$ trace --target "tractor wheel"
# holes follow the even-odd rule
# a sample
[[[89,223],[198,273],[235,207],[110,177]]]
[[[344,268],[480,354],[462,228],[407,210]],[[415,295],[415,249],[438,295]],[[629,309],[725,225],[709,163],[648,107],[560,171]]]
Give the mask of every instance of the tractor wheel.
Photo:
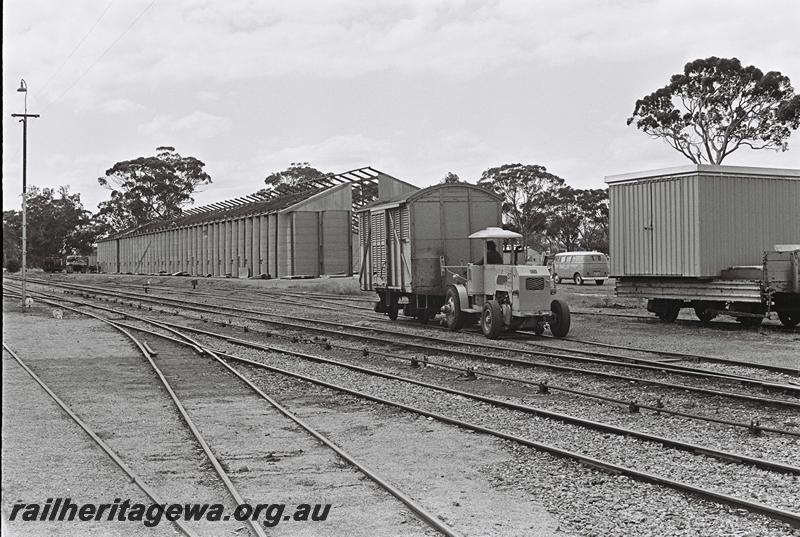
[[[444,307],[445,317],[445,323],[450,330],[456,331],[462,329],[464,324],[464,315],[461,309],[460,298],[457,289],[453,286],[448,286],[445,297],[445,303]]]
[[[583,285],[584,281],[580,273],[575,273],[573,277],[573,280],[576,285]]]
[[[481,328],[484,335],[490,339],[496,339],[500,333],[503,326],[502,311],[499,303],[495,300],[490,300],[484,304],[481,317]]]
[[[787,327],[791,328],[798,325],[800,322],[800,312],[779,311],[778,316],[782,324]]]
[[[552,318],[549,324],[551,333],[556,337],[561,338],[566,337],[569,331],[571,322],[570,317],[570,312],[567,303],[561,300],[553,300],[551,303],[551,310],[553,314]]]

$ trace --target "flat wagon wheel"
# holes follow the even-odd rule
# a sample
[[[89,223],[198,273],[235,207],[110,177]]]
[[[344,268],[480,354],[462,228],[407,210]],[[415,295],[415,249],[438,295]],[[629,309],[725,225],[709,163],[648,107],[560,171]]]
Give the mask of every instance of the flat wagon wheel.
[[[450,330],[457,331],[464,327],[464,314],[461,310],[459,294],[456,288],[452,286],[448,286],[445,297],[445,304],[443,308],[445,316],[445,323]]]
[[[399,310],[398,297],[390,294],[389,304],[387,308],[387,314],[390,320],[395,321],[398,317]]]
[[[672,301],[671,303],[665,306],[665,309],[657,313],[658,318],[665,322],[671,323],[675,321],[679,314],[681,308],[680,303],[676,301]]]
[[[557,299],[551,302],[552,319],[549,323],[551,333],[556,337],[561,338],[566,337],[569,331],[571,322],[570,310],[566,302]]]
[[[697,317],[702,323],[707,323],[717,317],[717,313],[710,311],[710,307],[703,305],[694,306],[694,310]]]
[[[779,319],[784,326],[791,328],[798,325],[800,322],[800,312],[796,312],[780,311],[778,314]]]
[[[584,281],[584,280],[580,273],[575,273],[573,277],[573,280],[576,285],[583,285]]]
[[[762,324],[763,318],[759,317],[737,317],[738,322],[739,322],[745,327],[751,328],[760,326]]]
[[[496,339],[501,331],[503,325],[501,308],[499,303],[495,300],[490,300],[484,304],[481,317],[481,329],[485,336],[490,339]]]

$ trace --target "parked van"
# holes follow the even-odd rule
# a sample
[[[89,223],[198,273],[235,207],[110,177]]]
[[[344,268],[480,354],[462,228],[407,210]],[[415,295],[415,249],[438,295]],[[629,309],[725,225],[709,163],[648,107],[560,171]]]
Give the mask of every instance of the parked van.
[[[553,277],[556,283],[560,283],[563,280],[569,279],[573,280],[575,284],[581,285],[587,280],[594,280],[597,285],[602,285],[608,277],[609,271],[609,261],[608,256],[600,252],[594,251],[587,252],[567,252],[557,254],[554,259],[552,269]]]

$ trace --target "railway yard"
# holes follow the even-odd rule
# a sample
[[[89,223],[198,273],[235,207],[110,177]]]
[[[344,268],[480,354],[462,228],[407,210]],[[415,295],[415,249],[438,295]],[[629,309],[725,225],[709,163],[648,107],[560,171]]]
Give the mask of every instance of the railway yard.
[[[17,502],[42,502],[54,496],[101,503],[119,498],[156,503],[222,503],[228,513],[243,504],[287,504],[287,513],[268,510],[254,521],[165,521],[151,528],[139,522],[113,523],[99,520],[76,525],[15,520],[8,523],[11,534],[237,535],[800,535],[800,330],[769,320],[757,329],[718,319],[704,324],[685,313],[673,324],[661,323],[644,310],[643,300],[615,298],[613,286],[559,285],[557,294],[570,302],[574,319],[569,337],[561,339],[521,331],[488,341],[477,327],[447,332],[435,318],[425,325],[410,317],[393,322],[373,310],[374,294],[361,292],[355,279],[259,280],[201,278],[195,290],[189,278],[157,276],[30,274],[28,288],[34,306],[21,309],[19,280],[4,278],[3,520]],[[297,504],[330,505],[323,520],[301,522],[288,515]]]

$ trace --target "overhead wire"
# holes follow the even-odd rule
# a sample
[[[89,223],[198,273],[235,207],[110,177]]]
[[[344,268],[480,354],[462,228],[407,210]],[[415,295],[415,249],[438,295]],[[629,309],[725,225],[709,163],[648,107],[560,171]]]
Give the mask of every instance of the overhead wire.
[[[95,29],[104,18],[112,5],[114,4],[115,0],[110,0],[100,15],[95,21],[93,25],[79,41],[59,66],[48,78],[40,91],[42,95],[46,93],[47,90],[60,72]]]
[[[79,83],[91,70],[98,63],[113,49],[115,45],[121,41],[136,24],[155,3],[158,0],[151,0],[151,2],[136,16],[125,30],[107,47],[99,57],[82,72],[80,76],[55,99],[50,102],[45,108],[45,110],[61,99]]]

